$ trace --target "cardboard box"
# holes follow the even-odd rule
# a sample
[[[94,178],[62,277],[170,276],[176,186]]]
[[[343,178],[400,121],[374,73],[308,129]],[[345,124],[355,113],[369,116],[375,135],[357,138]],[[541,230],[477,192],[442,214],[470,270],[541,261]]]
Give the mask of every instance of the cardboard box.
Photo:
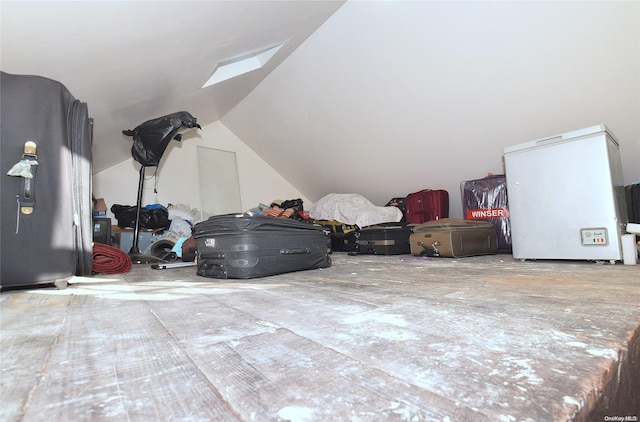
[[[105,202],[103,198],[97,198],[93,208],[93,217],[102,218],[106,217],[107,213],[107,207]]]

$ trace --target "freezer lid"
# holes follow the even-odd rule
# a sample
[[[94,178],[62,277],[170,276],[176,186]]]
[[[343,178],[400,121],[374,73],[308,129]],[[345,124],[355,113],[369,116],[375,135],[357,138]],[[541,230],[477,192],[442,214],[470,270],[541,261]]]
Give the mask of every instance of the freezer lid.
[[[511,153],[546,145],[565,141],[576,138],[602,133],[606,133],[613,142],[618,146],[620,145],[615,137],[605,124],[600,124],[572,131],[557,135],[535,140],[506,147],[503,150],[504,154]]]

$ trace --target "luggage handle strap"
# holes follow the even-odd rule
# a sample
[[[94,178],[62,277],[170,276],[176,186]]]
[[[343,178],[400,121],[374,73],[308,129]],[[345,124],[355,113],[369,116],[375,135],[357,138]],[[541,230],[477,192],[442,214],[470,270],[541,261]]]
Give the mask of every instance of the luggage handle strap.
[[[35,183],[38,164],[37,161],[37,153],[36,155],[37,146],[34,141],[26,141],[23,148],[22,160],[29,160],[31,164],[30,166],[30,170],[32,177],[28,178],[23,176],[19,201],[21,213],[27,215],[32,214],[33,212],[36,201],[35,194]]]
[[[418,242],[418,245],[422,247],[424,249],[420,252],[420,256],[422,257],[426,256],[431,257],[439,257],[440,253],[437,246],[438,246],[438,242],[434,242],[430,245],[425,245],[425,243],[423,242]]]
[[[303,254],[307,254],[311,253],[311,249],[309,248],[301,248],[297,249],[281,249],[280,252],[281,255],[286,255]]]

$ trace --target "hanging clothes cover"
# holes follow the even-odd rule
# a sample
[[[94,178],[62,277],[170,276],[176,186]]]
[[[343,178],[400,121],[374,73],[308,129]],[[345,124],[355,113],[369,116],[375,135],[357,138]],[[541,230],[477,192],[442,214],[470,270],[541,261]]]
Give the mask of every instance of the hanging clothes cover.
[[[181,142],[181,133],[177,133],[182,129],[201,128],[196,118],[186,111],[181,111],[161,117],[146,121],[132,130],[122,130],[124,135],[133,137],[132,153],[132,157],[143,166],[158,166],[160,160],[170,141],[174,139]]]

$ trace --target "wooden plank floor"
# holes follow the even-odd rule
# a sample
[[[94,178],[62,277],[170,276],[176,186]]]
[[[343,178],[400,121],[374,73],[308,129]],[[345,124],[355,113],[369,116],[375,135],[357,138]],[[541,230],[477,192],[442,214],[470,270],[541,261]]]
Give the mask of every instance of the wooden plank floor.
[[[1,293],[1,421],[161,421],[168,420],[201,421],[536,421],[603,420],[604,416],[640,417],[638,386],[640,378],[640,267],[567,261],[518,261],[507,255],[455,259],[402,256],[355,256],[334,252],[332,267],[256,279],[221,281],[196,276],[194,267],[157,271],[141,265],[124,275],[75,278],[67,290],[45,289],[10,291]]]

